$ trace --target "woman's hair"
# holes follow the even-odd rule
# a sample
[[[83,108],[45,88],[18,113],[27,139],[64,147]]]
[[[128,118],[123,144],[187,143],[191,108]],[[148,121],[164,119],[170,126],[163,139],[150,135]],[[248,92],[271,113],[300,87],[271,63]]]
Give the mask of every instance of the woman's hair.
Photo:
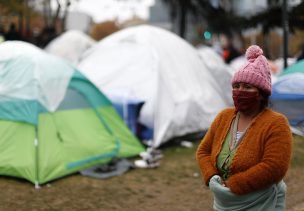
[[[259,89],[259,92],[262,97],[261,103],[260,107],[262,111],[263,109],[269,107],[269,97],[270,95],[264,91]]]

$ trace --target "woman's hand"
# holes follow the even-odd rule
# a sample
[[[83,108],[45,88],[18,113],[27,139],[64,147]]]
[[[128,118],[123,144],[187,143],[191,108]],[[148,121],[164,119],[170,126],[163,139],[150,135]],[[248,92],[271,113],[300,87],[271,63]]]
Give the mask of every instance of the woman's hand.
[[[211,182],[212,179],[215,180],[224,187],[227,187],[225,182],[222,177],[221,177],[218,175],[213,175],[210,180]]]

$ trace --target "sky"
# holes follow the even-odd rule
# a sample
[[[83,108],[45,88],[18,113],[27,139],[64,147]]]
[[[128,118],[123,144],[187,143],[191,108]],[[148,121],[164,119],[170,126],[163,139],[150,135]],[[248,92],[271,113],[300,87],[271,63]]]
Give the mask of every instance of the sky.
[[[77,11],[84,12],[92,16],[94,22],[101,22],[109,20],[114,20],[115,18],[118,22],[122,22],[136,16],[146,20],[149,18],[149,8],[154,5],[155,0],[80,0],[74,3],[70,7],[70,11]]]

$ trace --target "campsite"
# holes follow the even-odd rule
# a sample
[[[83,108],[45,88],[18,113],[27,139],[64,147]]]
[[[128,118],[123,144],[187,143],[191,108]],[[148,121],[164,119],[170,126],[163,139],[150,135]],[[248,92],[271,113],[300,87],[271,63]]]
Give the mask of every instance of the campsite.
[[[70,211],[81,210],[109,210],[118,211],[125,210],[140,211],[144,210],[151,211],[159,210],[166,211],[174,210],[183,211],[211,211],[212,201],[212,196],[209,190],[203,186],[199,175],[198,170],[194,156],[194,152],[198,142],[195,140],[193,148],[185,148],[176,143],[162,148],[164,156],[159,167],[154,169],[134,169],[120,176],[102,180],[82,176],[79,174],[74,174],[46,184],[37,189],[29,182],[8,177],[0,177],[0,187],[2,191],[2,196],[0,199],[0,210],[18,210],[22,211],[29,210],[41,211],[62,210]],[[285,179],[288,186],[287,203],[287,207],[286,211],[300,211],[304,210],[304,196],[302,184],[304,183],[304,168],[303,164],[304,160],[303,155],[304,139],[295,135],[294,144],[294,151],[291,166]]]
[[[2,193],[0,200],[0,210],[69,211],[82,210],[95,211],[158,211],[213,211],[213,197],[211,190],[204,184],[196,156],[197,149],[206,132],[210,129],[207,137],[213,135],[214,120],[222,109],[238,106],[232,95],[235,88],[231,84],[234,75],[247,61],[253,64],[254,59],[247,56],[245,51],[240,51],[240,55],[228,63],[224,55],[224,47],[221,52],[208,42],[195,45],[172,31],[153,25],[143,23],[128,27],[124,27],[98,40],[79,30],[64,30],[43,46],[21,40],[7,40],[0,43],[0,186]],[[241,139],[243,134],[248,135],[247,129],[258,122],[262,124],[263,138],[259,139],[258,151],[246,146],[256,146],[249,141],[244,142],[248,153],[243,153],[246,165],[249,158],[256,159],[253,167],[266,169],[264,175],[269,174],[268,178],[275,187],[273,165],[280,166],[277,158],[274,163],[265,153],[278,148],[268,147],[285,141],[286,151],[290,152],[290,140],[292,136],[292,156],[289,168],[284,178],[287,185],[286,211],[304,211],[304,194],[302,186],[304,182],[304,82],[304,60],[298,61],[294,58],[289,58],[289,68],[283,67],[282,58],[272,60],[265,57],[266,68],[270,92],[265,93],[248,82],[250,89],[259,90],[254,114],[242,130],[235,126],[242,112],[234,111],[238,118],[231,115],[229,131],[220,139],[226,141],[222,147],[230,145],[235,137],[229,139],[232,132]],[[268,106],[268,96],[270,108],[287,116],[272,112],[273,116],[280,116],[284,121],[284,129],[273,133],[278,127],[270,121],[256,121],[256,117]],[[211,167],[211,152],[216,151],[214,146],[219,138],[208,147],[207,163]],[[287,133],[286,140],[277,138],[280,133]],[[278,158],[285,158],[285,154],[272,153]],[[261,56],[258,46],[254,56]],[[242,170],[236,174],[245,174],[249,171]],[[231,159],[230,154],[225,159],[225,163]],[[269,141],[274,135],[277,141]],[[220,167],[216,166],[216,173]]]

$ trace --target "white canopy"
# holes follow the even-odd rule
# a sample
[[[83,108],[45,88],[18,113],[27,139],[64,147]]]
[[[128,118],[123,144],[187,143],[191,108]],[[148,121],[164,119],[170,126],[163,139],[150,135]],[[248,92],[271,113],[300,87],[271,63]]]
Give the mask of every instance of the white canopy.
[[[81,31],[75,30],[70,30],[66,32],[57,37],[48,44],[45,48],[46,51],[50,53],[63,58],[67,60],[73,64],[77,64],[82,54],[93,45],[97,42],[94,40],[86,34]]]
[[[44,107],[50,111],[55,111],[64,97],[67,87],[71,77],[74,72],[74,68],[59,58],[48,54],[31,44],[20,41],[7,41],[0,44],[0,100],[6,100],[10,98],[28,100],[38,100]]]
[[[107,95],[111,98],[118,95],[132,99],[136,98],[145,102],[140,114],[140,121],[147,126],[154,128],[154,137],[153,144],[156,148],[171,138],[193,132],[204,130],[208,128],[218,112],[225,107],[231,104],[226,95],[227,90],[230,90],[231,85],[228,87],[223,87],[221,81],[226,81],[231,79],[231,75],[225,73],[220,76],[206,65],[195,48],[171,32],[151,26],[142,25],[125,29],[107,37],[85,53],[82,60],[78,66],[81,72],[85,75]]]

